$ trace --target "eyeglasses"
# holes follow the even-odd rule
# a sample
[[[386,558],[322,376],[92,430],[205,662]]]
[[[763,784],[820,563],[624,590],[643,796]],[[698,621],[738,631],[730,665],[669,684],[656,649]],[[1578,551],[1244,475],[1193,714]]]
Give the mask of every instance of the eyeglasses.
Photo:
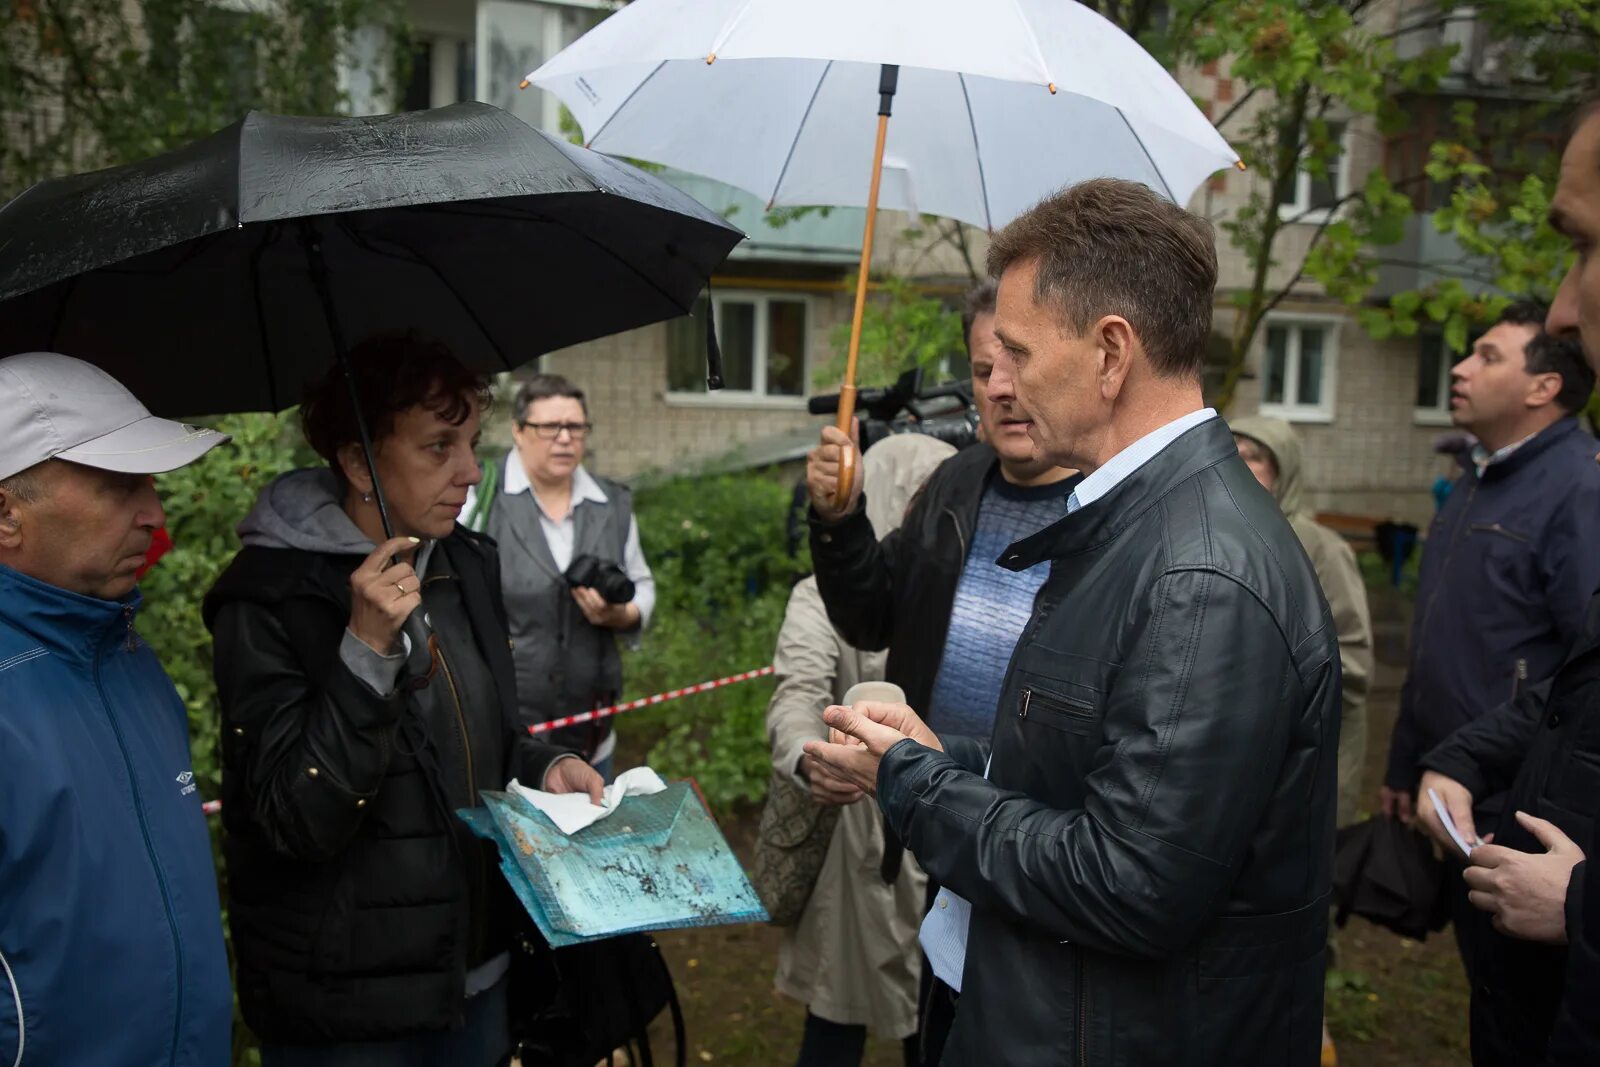
[[[538,438],[548,440],[556,439],[565,431],[572,440],[583,440],[592,428],[593,424],[589,422],[576,423],[566,422],[520,422],[520,426],[525,429],[531,429]]]

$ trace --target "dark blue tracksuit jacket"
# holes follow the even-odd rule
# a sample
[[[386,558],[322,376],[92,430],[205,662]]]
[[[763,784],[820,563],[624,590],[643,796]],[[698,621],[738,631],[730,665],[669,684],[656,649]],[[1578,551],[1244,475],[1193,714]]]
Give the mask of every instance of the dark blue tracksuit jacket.
[[[1391,789],[1413,790],[1420,775],[1419,759],[1463,724],[1511,699],[1521,689],[1552,676],[1579,635],[1589,599],[1600,585],[1600,445],[1571,418],[1564,418],[1479,475],[1472,466],[1458,480],[1430,528],[1420,570],[1408,672],[1392,742],[1385,782]],[[1489,800],[1485,811],[1494,812],[1497,798]]]
[[[0,566],[0,1067],[222,1067],[229,1062],[232,1001],[209,838],[191,768],[185,708],[153,654],[134,631],[138,594],[116,603],[72,594]]]

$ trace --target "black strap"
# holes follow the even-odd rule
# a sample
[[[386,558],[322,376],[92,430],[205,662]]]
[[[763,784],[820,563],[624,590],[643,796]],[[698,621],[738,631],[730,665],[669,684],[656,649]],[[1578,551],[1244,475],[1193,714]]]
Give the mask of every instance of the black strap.
[[[892,884],[896,882],[902,869],[904,848],[893,828],[887,815],[882,815],[882,828],[884,843],[884,849],[879,868],[880,876],[885,884]]]
[[[708,279],[706,298],[707,382],[708,391],[716,391],[724,388],[724,380],[722,358],[715,330],[715,308]]]

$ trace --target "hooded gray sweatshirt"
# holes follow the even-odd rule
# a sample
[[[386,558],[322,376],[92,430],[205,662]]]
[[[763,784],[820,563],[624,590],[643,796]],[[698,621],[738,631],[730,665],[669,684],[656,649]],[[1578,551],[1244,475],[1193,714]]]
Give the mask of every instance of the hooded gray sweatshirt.
[[[247,516],[236,526],[243,545],[368,557],[377,547],[346,514],[340,500],[337,479],[327,467],[289,471],[268,484]],[[378,695],[389,695],[410,652],[410,639],[402,632],[403,651],[388,656],[372,649],[347,628],[340,646],[341,661]],[[423,577],[435,543],[429,540],[420,547],[414,566],[419,582]]]

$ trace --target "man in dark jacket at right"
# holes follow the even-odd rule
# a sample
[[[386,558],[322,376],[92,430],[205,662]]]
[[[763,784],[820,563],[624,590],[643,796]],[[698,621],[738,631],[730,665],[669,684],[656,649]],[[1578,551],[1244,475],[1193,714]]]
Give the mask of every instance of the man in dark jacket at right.
[[[1581,632],[1585,609],[1600,577],[1600,466],[1593,461],[1598,444],[1576,420],[1596,380],[1576,340],[1552,337],[1543,330],[1547,307],[1530,301],[1512,304],[1453,369],[1451,406],[1454,423],[1477,437],[1469,461],[1431,527],[1422,561],[1411,645],[1411,660],[1392,737],[1380,807],[1408,822],[1416,806],[1431,803],[1417,788],[1423,756],[1458,729],[1553,674]],[[1469,978],[1475,978],[1478,966],[1474,937],[1481,928],[1460,881],[1450,880],[1453,926]],[[1487,828],[1497,819],[1505,798],[1497,791],[1475,795],[1474,822]]]
[[[988,266],[1000,279],[996,327],[1003,346],[989,384],[992,397],[1013,403],[1046,459],[1085,471],[1062,520],[1005,550],[1000,563],[1017,571],[1048,564],[1048,573],[1003,682],[991,740],[936,736],[907,705],[867,704],[826,710],[825,721],[864,744],[806,743],[826,772],[870,793],[942,892],[921,933],[930,958],[961,994],[944,1062],[953,1065],[1313,1065],[1319,1058],[1340,703],[1337,634],[1314,572],[1281,510],[1240,459],[1227,425],[1203,404],[1200,381],[1217,272],[1211,227],[1138,183],[1100,178],[1075,185],[1035,207],[993,238]]]
[[[1531,301],[1512,304],[1452,371],[1452,421],[1478,438],[1471,458],[1431,527],[1421,567],[1409,669],[1393,734],[1381,803],[1385,811],[1408,821],[1421,798],[1415,794],[1422,756],[1460,727],[1553,674],[1581,631],[1585,607],[1600,578],[1600,467],[1593,460],[1599,444],[1576,423],[1596,381],[1576,340],[1554,338],[1542,331],[1547,308]],[[1478,821],[1488,823],[1498,811],[1501,797],[1478,797]]]
[[[1600,597],[1589,600],[1582,635],[1553,676],[1463,728],[1423,758],[1422,790],[1435,789],[1444,797],[1453,822],[1470,846],[1480,831],[1494,838],[1491,844],[1472,847],[1464,878],[1477,913],[1476,966],[1471,1005],[1472,1056],[1475,1067],[1572,1066],[1600,1063],[1600,881],[1585,859],[1600,853]],[[1600,98],[1578,110],[1551,209],[1552,226],[1571,240],[1576,256],[1554,302],[1546,327],[1552,334],[1581,340],[1591,366],[1600,363],[1600,260],[1592,252],[1600,236]],[[1507,790],[1505,806],[1494,825],[1476,824],[1473,811],[1476,798]],[[1418,817],[1446,849],[1458,849],[1435,813],[1424,805]]]

